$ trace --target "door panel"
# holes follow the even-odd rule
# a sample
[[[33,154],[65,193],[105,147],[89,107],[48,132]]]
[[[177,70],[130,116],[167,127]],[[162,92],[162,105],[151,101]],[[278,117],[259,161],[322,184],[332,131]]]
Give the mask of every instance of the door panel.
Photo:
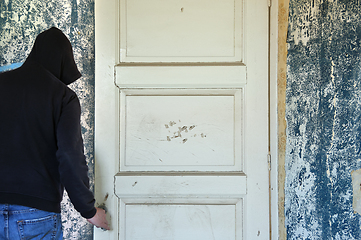
[[[268,169],[267,159],[268,149],[268,11],[267,0],[116,0],[96,2],[96,113],[95,132],[96,172],[96,196],[99,203],[105,203],[109,211],[113,230],[106,232],[95,230],[95,239],[125,239],[129,240],[146,239],[213,239],[217,240],[268,239],[269,234]]]
[[[243,146],[242,135],[243,120],[242,111],[242,89],[228,90],[190,89],[127,89],[121,91],[120,106],[121,110],[120,126],[121,138],[120,157],[122,170],[155,171],[184,171],[188,170],[197,171],[241,171],[243,166],[242,153]]]
[[[215,63],[168,63],[159,65],[155,63],[151,64],[147,63],[142,64],[138,63],[122,63],[115,66],[115,83],[120,89],[133,88],[185,88],[183,87],[192,88],[235,88],[233,87],[241,88],[246,85],[247,68],[243,63],[223,63],[219,65]]]
[[[142,173],[144,172],[132,173],[118,173],[115,178],[115,192],[118,198],[128,198],[137,197],[141,198],[152,197],[157,197],[161,196],[165,198],[191,198],[204,197],[202,198],[237,197],[242,198],[246,193],[246,177],[244,174],[224,172],[220,173],[213,173],[209,174],[203,173],[177,173],[167,174],[163,172]]]
[[[170,0],[166,1],[162,0],[120,0],[120,40],[121,62],[189,62],[242,61],[243,51],[243,2],[238,0],[216,0],[200,1],[184,0],[180,1],[176,0]]]
[[[200,204],[177,203],[179,204],[165,203],[160,204],[156,203],[131,203],[123,202],[121,209],[124,214],[125,223],[127,231],[121,234],[123,240],[135,240],[139,239],[156,240],[160,239],[189,240],[203,240],[218,239],[227,240],[238,239],[237,235],[242,235],[242,214],[241,201],[234,200],[222,203],[209,202],[209,204],[202,203]]]

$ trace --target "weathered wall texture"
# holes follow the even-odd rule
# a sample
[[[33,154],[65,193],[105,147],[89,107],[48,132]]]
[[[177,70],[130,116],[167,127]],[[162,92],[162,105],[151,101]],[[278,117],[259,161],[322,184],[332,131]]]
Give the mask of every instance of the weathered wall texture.
[[[75,59],[80,71],[83,75],[81,79],[77,81],[70,86],[78,95],[80,99],[82,107],[82,128],[86,155],[89,162],[91,185],[94,186],[94,176],[93,171],[94,167],[93,144],[94,108],[94,0],[89,0],[0,0],[0,70],[10,69],[17,66],[25,60],[31,49],[36,36],[42,31],[54,26],[60,28],[69,38],[73,46]],[[65,196],[62,205],[63,230],[65,239],[92,239],[92,226],[74,210],[67,196]]]
[[[284,212],[285,194],[284,189],[285,185],[285,168],[286,132],[285,109],[286,90],[287,74],[287,38],[288,26],[289,4],[289,0],[278,0],[278,47],[277,82],[277,100],[278,98],[277,108],[278,118],[277,116],[278,123],[278,127],[277,131],[278,137],[278,205],[278,215],[279,223],[278,221],[279,228],[278,235],[279,239],[286,239],[285,216]]]
[[[357,0],[290,0],[289,16],[287,81],[286,104],[287,137],[285,163],[286,176],[285,183],[285,223],[287,231],[287,239],[361,239],[361,216],[353,211],[353,195],[351,171],[361,168],[361,26],[360,18],[361,2]]]

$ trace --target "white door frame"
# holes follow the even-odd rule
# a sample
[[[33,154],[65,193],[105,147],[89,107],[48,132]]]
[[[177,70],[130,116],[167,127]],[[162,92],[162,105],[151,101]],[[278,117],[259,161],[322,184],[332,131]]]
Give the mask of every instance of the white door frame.
[[[270,108],[269,106],[270,114],[269,112],[270,136],[271,167],[270,176],[270,220],[271,228],[270,239],[275,240],[279,238],[279,234],[278,205],[278,134],[278,109],[277,111],[278,99],[277,95],[278,77],[277,69],[278,63],[278,12],[279,4],[278,0],[268,0],[270,7],[270,49],[270,57],[269,62],[270,66],[269,79],[269,100]]]

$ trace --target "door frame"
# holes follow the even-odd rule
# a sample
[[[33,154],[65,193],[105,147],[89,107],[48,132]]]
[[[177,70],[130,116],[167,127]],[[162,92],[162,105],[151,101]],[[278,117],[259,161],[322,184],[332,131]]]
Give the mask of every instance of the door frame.
[[[269,147],[271,155],[270,172],[270,212],[270,239],[274,240],[279,239],[279,213],[278,203],[279,199],[278,188],[278,121],[278,73],[278,33],[279,21],[278,17],[279,11],[279,0],[267,0],[269,3],[269,64],[269,133]]]

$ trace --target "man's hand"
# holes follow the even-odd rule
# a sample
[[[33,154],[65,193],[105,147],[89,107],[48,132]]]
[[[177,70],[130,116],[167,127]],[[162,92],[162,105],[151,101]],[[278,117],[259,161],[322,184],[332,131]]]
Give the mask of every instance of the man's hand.
[[[107,230],[111,230],[110,229],[108,222],[106,218],[106,214],[104,209],[101,209],[96,207],[97,211],[94,217],[87,219],[88,221],[89,222],[94,225],[98,228],[102,228]]]

